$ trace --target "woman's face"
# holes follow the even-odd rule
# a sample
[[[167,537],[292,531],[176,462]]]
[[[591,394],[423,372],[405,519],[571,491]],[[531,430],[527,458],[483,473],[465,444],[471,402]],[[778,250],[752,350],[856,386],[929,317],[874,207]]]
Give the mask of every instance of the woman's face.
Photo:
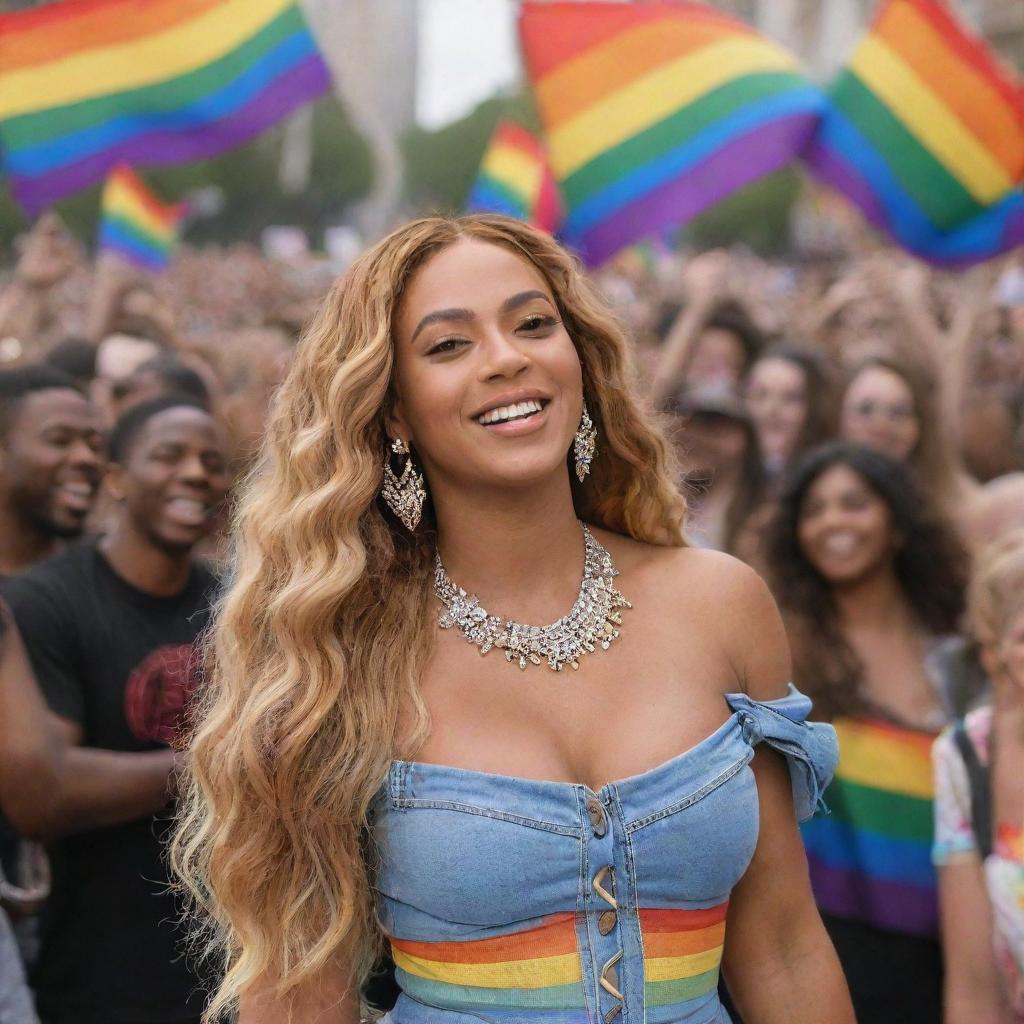
[[[699,477],[714,477],[741,468],[747,446],[748,434],[742,423],[728,416],[717,413],[696,412],[679,418],[680,428],[675,437],[680,464],[687,473]]]
[[[390,434],[412,440],[436,498],[443,490],[517,487],[566,470],[566,454],[582,417],[582,372],[577,352],[563,324],[549,284],[534,266],[505,247],[465,237],[429,259],[411,278],[398,309],[395,324],[395,399]]]
[[[995,652],[998,664],[1005,675],[1007,681],[1024,690],[1024,603],[1008,615]]]
[[[843,399],[840,418],[840,433],[845,439],[873,448],[899,461],[907,461],[914,451],[920,438],[920,425],[910,387],[900,375],[880,366],[868,366],[858,373],[849,385]]]
[[[786,359],[767,357],[756,362],[749,375],[745,392],[745,402],[755,426],[763,455],[770,460],[785,461],[792,455],[807,419],[808,411],[807,383],[803,370],[796,364]]]
[[[708,327],[701,332],[697,339],[694,351],[686,371],[686,382],[693,385],[705,383],[724,383],[738,385],[743,374],[746,362],[746,352],[740,338],[731,331],[717,327]]]
[[[800,512],[797,530],[800,548],[813,567],[833,586],[860,581],[891,562],[896,544],[889,506],[856,471],[843,464],[837,464],[825,470],[808,488]]]

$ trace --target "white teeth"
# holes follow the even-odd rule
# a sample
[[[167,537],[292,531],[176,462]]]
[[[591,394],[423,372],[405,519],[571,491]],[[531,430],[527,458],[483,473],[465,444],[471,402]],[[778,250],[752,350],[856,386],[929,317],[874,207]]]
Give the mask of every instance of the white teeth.
[[[62,489],[68,493],[84,497],[91,497],[93,490],[92,486],[86,483],[77,483],[69,482],[62,485]]]
[[[858,541],[856,537],[847,533],[830,535],[824,542],[824,547],[829,551],[835,554],[842,555],[849,554],[857,545]]]
[[[172,518],[186,525],[200,525],[206,522],[207,514],[206,506],[199,500],[177,497],[167,501],[167,508]]]
[[[482,426],[506,421],[534,414],[542,411],[542,405],[540,401],[532,399],[490,410],[478,417],[478,421]]]

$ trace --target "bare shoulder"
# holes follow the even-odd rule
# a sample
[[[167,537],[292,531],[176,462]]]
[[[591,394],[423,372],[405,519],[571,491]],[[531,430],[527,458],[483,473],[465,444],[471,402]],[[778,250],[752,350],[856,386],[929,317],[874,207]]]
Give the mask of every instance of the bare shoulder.
[[[645,543],[601,530],[594,530],[595,534],[611,553],[619,569],[658,588],[666,598],[703,601],[713,594],[721,611],[722,601],[742,606],[771,599],[766,586],[755,570],[737,558],[719,551],[693,547],[668,547]]]
[[[733,556],[718,551],[689,547],[676,548],[651,545],[597,530],[598,539],[609,549],[621,573],[630,578],[629,590],[651,607],[666,608],[694,623],[701,632],[721,645],[745,691],[759,701],[782,696],[791,673],[789,650],[783,623],[767,584],[753,568]]]

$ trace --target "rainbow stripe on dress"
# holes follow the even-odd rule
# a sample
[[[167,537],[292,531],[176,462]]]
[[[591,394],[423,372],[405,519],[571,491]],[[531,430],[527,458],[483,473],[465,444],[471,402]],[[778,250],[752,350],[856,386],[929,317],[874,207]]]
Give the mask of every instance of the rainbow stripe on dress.
[[[584,1024],[588,1017],[575,912],[555,913],[533,928],[478,940],[423,942],[391,937],[392,954],[396,967],[396,978],[403,991],[414,1000],[444,1009],[534,1013],[553,1024]],[[717,988],[724,941],[727,902],[713,908],[693,910],[639,909],[638,914],[644,950],[644,999],[647,1008],[664,1008],[703,997]]]
[[[504,935],[469,941],[422,942],[391,938],[397,980],[404,992],[420,1002],[451,1009],[512,1008],[531,1011],[585,1009],[581,962],[576,933],[576,914],[569,912],[550,916],[534,928]]]
[[[813,886],[819,909],[838,917],[862,921],[884,930],[923,936],[938,934],[936,875],[931,859],[934,787],[930,753],[935,735],[874,720],[839,719],[834,723],[838,737],[840,754],[836,776],[824,795],[831,814],[813,818],[801,827]]]
[[[639,916],[644,945],[645,1003],[646,1007],[661,1007],[689,1001],[703,996],[717,988],[724,941],[727,903],[703,910],[640,909]]]

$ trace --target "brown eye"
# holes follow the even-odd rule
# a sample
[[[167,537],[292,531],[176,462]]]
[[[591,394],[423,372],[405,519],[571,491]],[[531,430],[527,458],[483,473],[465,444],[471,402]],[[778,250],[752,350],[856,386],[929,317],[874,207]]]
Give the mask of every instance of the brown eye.
[[[519,325],[519,329],[528,332],[535,332],[553,327],[561,322],[550,316],[537,314],[527,318]]]
[[[429,349],[427,353],[429,355],[450,353],[456,351],[461,345],[465,343],[464,339],[458,338],[447,338],[442,339]]]

